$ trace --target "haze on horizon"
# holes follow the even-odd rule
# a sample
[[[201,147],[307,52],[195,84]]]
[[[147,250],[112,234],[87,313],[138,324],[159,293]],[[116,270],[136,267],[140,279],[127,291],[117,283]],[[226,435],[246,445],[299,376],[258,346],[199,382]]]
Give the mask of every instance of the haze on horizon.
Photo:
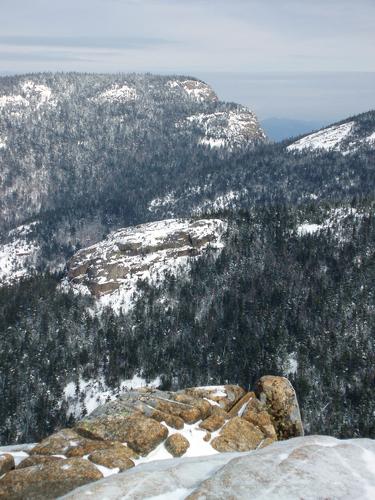
[[[266,2],[258,0],[127,0],[67,0],[57,3],[46,0],[2,0],[0,24],[0,73],[7,74],[46,71],[129,72],[175,73],[195,76],[203,79],[214,87],[221,99],[239,102],[250,107],[262,118],[274,116],[328,122],[375,108],[375,59],[372,54],[375,43],[375,2],[371,0],[316,0],[312,2],[270,0]]]

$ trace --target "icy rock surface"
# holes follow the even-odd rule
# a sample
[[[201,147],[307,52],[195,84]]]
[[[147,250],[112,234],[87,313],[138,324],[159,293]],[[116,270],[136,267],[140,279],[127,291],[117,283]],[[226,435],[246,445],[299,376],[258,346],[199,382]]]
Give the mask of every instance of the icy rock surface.
[[[375,441],[367,439],[347,440],[343,441],[323,436],[309,436],[276,443],[264,449],[245,453],[228,453],[192,459],[186,458],[168,460],[141,465],[123,473],[80,488],[65,496],[64,498],[77,499],[88,497],[94,499],[171,499],[175,500],[188,498],[192,500],[219,499],[227,498],[236,499],[264,499],[271,500],[294,499],[315,500],[319,498],[340,499],[375,499]]]

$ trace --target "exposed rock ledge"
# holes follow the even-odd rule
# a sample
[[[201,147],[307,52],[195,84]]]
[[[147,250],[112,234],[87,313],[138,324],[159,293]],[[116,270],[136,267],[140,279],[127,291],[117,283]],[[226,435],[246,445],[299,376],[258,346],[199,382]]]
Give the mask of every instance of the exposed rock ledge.
[[[296,395],[289,381],[282,377],[264,376],[257,383],[255,392],[248,392],[236,385],[196,387],[175,392],[146,389],[131,391],[120,396],[118,400],[99,407],[89,416],[76,424],[73,429],[64,429],[48,437],[21,455],[23,460],[9,448],[0,455],[4,474],[0,480],[0,498],[39,498],[48,499],[67,493],[75,488],[110,475],[129,469],[144,462],[173,457],[188,457],[214,455],[223,452],[245,452],[263,448],[276,441],[304,435]]]
[[[116,304],[120,304],[125,310],[130,304],[133,296],[137,289],[137,281],[146,281],[154,283],[163,278],[167,272],[175,272],[185,268],[192,259],[201,255],[210,249],[223,249],[222,236],[226,228],[226,222],[216,219],[204,219],[200,220],[184,219],[170,219],[157,222],[149,223],[123,229],[112,233],[103,241],[77,252],[67,264],[68,273],[65,282],[68,286],[78,291],[92,294],[105,305],[110,305],[116,308]]]

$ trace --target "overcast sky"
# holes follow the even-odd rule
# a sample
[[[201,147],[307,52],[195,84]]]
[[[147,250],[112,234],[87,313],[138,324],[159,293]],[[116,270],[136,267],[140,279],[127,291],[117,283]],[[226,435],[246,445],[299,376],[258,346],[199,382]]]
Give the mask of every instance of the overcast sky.
[[[214,85],[220,97],[250,105],[262,118],[274,115],[310,119],[334,119],[375,107],[375,0],[100,0],[0,0],[0,73],[13,73],[50,70],[67,70],[105,72],[144,72],[189,74],[204,78]]]

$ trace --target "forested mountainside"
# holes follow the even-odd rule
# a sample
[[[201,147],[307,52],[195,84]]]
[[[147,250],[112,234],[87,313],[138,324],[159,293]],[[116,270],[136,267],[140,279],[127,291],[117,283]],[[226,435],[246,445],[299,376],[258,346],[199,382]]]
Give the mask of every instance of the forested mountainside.
[[[2,377],[1,436],[3,442],[33,441],[75,416],[83,416],[104,395],[114,397],[122,382],[138,375],[149,381],[157,379],[163,388],[234,382],[249,387],[264,372],[288,375],[296,386],[307,432],[344,436],[374,436],[373,411],[375,341],[374,337],[373,288],[375,277],[375,222],[373,202],[358,202],[350,206],[268,207],[262,207],[230,217],[225,246],[218,257],[210,253],[192,263],[190,272],[182,275],[169,274],[157,287],[141,283],[141,295],[127,314],[116,314],[109,308],[98,315],[92,315],[95,299],[89,295],[81,296],[63,292],[55,278],[47,275],[28,279],[14,286],[1,288],[1,357]]]
[[[220,102],[211,87],[189,76],[39,74],[0,79],[0,226],[0,384],[4,403],[0,409],[0,443],[34,441],[81,415],[141,379],[168,388],[230,382],[250,387],[262,373],[288,374],[296,386],[307,431],[344,436],[375,436],[373,423],[374,358],[375,354],[373,308],[374,258],[375,112],[353,117],[307,137],[276,144],[268,143],[252,112],[238,105]],[[124,289],[131,290],[126,307],[101,298]],[[193,227],[205,228],[198,238]]]
[[[190,162],[202,164],[215,148],[219,157],[226,156],[232,149],[253,147],[257,143],[266,140],[254,114],[243,106],[220,102],[212,89],[205,83],[188,77],[135,75],[40,74],[0,78],[0,133],[1,209],[0,228],[10,228],[34,218],[48,218],[49,224],[66,225],[66,234],[70,234],[78,220],[95,221],[99,235],[105,226],[115,226],[118,220],[125,225],[139,221],[144,205],[151,200],[160,189],[171,182],[170,178],[188,168]]]

